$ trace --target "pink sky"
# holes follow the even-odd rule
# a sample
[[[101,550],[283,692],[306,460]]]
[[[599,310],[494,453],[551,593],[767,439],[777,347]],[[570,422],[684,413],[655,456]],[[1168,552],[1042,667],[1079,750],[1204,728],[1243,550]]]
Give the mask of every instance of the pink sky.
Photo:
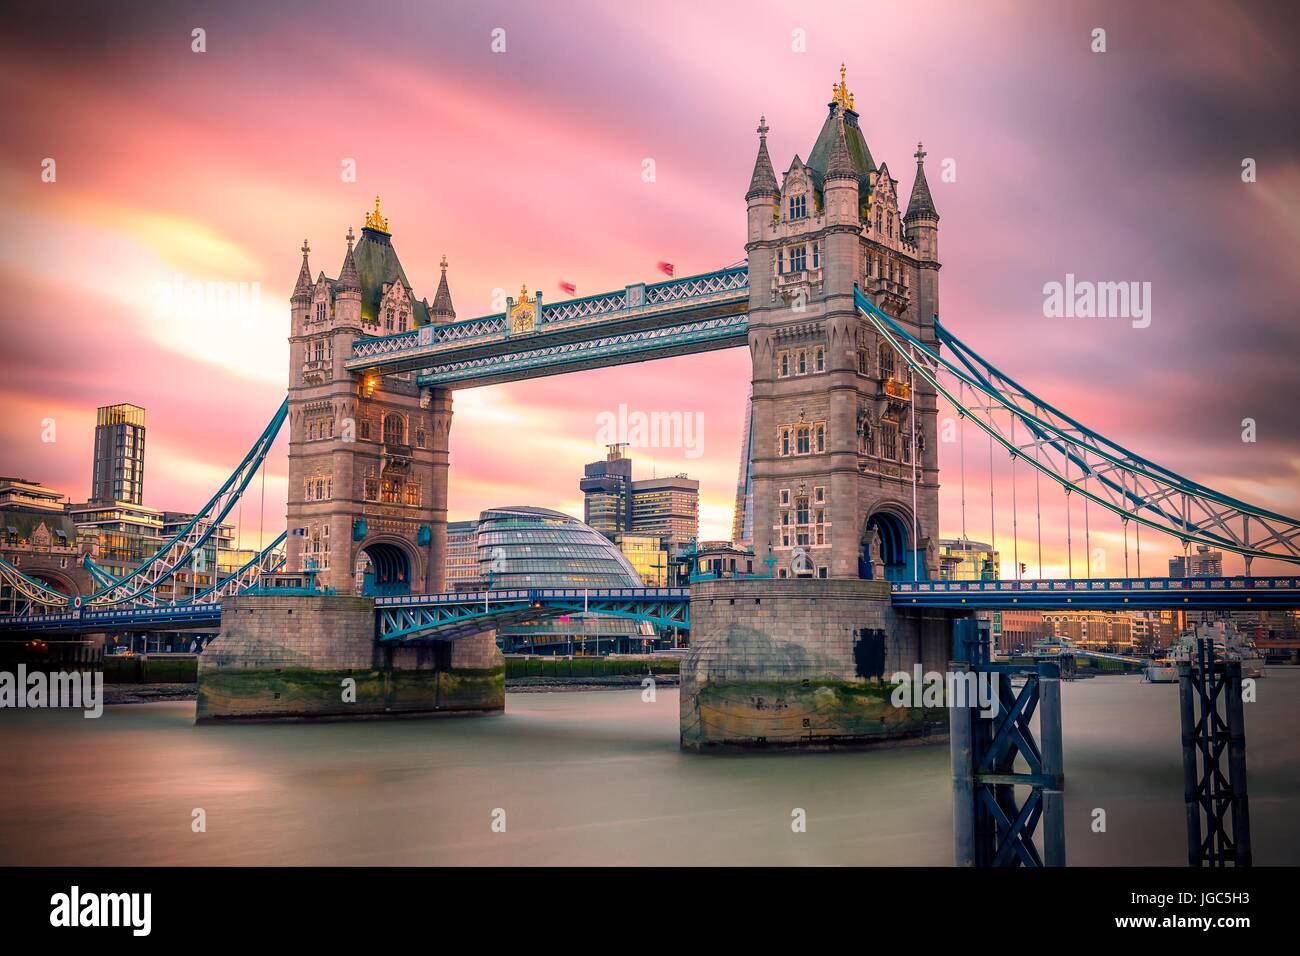
[[[87,496],[94,406],[128,400],[149,409],[146,503],[169,510],[198,508],[239,459],[284,395],[289,298],[305,236],[314,270],[337,276],[345,241],[378,192],[415,294],[432,299],[443,253],[459,318],[491,312],[494,289],[540,288],[555,302],[565,280],[585,295],[656,277],[660,259],[687,275],[739,261],[758,114],[766,113],[777,171],[810,151],[842,60],[871,150],[910,191],[916,141],[925,140],[940,229],[942,318],[968,342],[1030,388],[1134,450],[1220,490],[1286,513],[1300,513],[1300,424],[1295,413],[1300,174],[1287,91],[1298,87],[1286,37],[1271,7],[1189,3],[1176,19],[1120,5],[805,3],[477,4],[471,9],[415,2],[374,7],[240,4],[125,13],[91,6],[74,22],[32,5],[0,39],[0,76],[13,108],[0,167],[4,343],[0,469]],[[581,516],[580,468],[601,456],[595,417],[616,407],[704,414],[703,457],[687,459],[681,450],[633,449],[638,476],[685,471],[702,481],[701,536],[729,538],[749,361],[743,349],[456,393],[451,499],[453,519],[501,504],[549,505]],[[1122,320],[1044,319],[1041,287],[1065,276],[1153,283],[1152,327],[1135,330]],[[177,279],[259,283],[260,311],[247,318],[159,306],[157,290]],[[1056,493],[1045,498],[1044,571],[1066,571],[1064,504]],[[943,535],[961,531],[955,447],[943,446]],[[286,461],[280,447],[269,471],[266,527],[283,527]],[[967,533],[989,540],[987,496],[968,466]],[[1011,567],[1009,477],[998,462],[998,543]],[[1118,525],[1092,515],[1112,573],[1123,567]],[[1162,570],[1170,543],[1144,539],[1143,571]],[[1021,517],[1020,558],[1036,570],[1036,543]],[[1241,183],[1241,159],[1257,159],[1259,182]],[[1089,52],[1092,28],[1107,29],[1107,53]],[[207,29],[207,53],[190,52],[192,27]],[[1240,441],[1244,417],[1257,420],[1258,442]],[[57,182],[40,181],[45,157],[57,160]],[[356,160],[357,182],[341,181],[343,160]],[[506,30],[506,52],[491,51],[493,29]],[[41,442],[44,419],[55,419],[57,441]],[[1081,568],[1081,513],[1076,516],[1075,569]],[[943,160],[955,160],[956,181],[940,179]],[[642,181],[644,159],[655,160],[655,182]],[[1033,486],[1020,474],[1021,507]]]

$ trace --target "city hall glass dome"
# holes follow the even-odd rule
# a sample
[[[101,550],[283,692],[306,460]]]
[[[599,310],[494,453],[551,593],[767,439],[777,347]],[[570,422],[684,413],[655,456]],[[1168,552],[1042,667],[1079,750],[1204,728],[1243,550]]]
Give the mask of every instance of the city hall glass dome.
[[[618,547],[592,528],[577,519],[559,512],[537,507],[508,507],[484,511],[480,518],[477,541],[481,578],[491,589],[538,588],[614,588],[643,586],[640,577]]]

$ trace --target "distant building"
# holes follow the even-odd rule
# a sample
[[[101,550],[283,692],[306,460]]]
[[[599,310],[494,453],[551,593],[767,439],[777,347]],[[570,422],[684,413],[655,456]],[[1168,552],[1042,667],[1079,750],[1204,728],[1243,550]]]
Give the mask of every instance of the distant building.
[[[753,534],[753,497],[752,434],[753,426],[752,391],[751,387],[751,396],[746,405],[746,411],[742,434],[742,443],[736,496],[733,515],[732,541],[737,548],[752,550]]]
[[[473,520],[449,522],[447,526],[447,588],[451,591],[471,591],[481,589],[483,580],[479,559],[478,544],[478,520]]]
[[[0,511],[11,511],[16,510],[36,512],[51,512],[61,514],[64,510],[64,494],[40,483],[20,478],[0,477]]]
[[[976,616],[989,618],[991,622],[991,643],[997,654],[1003,657],[1030,652],[1035,644],[1052,633],[1052,628],[1043,619],[1042,612],[1036,610],[1014,609],[979,611]]]
[[[940,539],[938,557],[940,578],[944,580],[998,580],[1000,576],[1000,553],[989,544],[968,539]]]
[[[98,407],[95,434],[91,500],[101,502],[120,501],[135,505],[142,505],[145,444],[145,409],[129,404]]]
[[[584,523],[612,540],[615,534],[630,530],[630,487],[632,480],[632,461],[623,454],[624,444],[610,444],[605,460],[586,465],[579,486],[584,495]]]
[[[659,536],[670,555],[693,549],[698,538],[699,516],[698,508],[699,482],[682,474],[674,476],[639,480],[631,482],[631,521],[628,530],[635,534]]]
[[[623,555],[637,572],[646,587],[665,587],[669,578],[669,565],[666,551],[663,547],[661,538],[655,535],[623,534],[615,535],[614,540]]]
[[[1219,551],[1211,551],[1206,545],[1198,545],[1194,554],[1169,559],[1169,577],[1174,578],[1209,577],[1223,577],[1223,553]]]
[[[0,557],[28,576],[37,579],[65,594],[87,595],[93,589],[89,576],[81,567],[82,556],[94,552],[98,542],[92,534],[80,534],[72,519],[64,512],[61,492],[33,481],[6,477],[0,479]],[[27,608],[27,601],[11,587],[4,583],[0,588],[0,615],[15,614]]]

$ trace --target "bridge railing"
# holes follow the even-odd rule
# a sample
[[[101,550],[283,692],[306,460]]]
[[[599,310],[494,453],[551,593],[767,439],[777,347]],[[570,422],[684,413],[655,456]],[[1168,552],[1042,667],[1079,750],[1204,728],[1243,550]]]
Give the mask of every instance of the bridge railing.
[[[1131,591],[1293,589],[1300,588],[1300,577],[1237,577],[1103,579],[1053,579],[981,581],[939,581],[893,582],[890,589],[895,593],[993,593],[1086,591],[1084,592]]]
[[[599,323],[623,316],[666,311],[686,305],[748,295],[748,266],[741,266],[649,284],[637,283],[622,289],[552,304],[544,304],[533,332],[544,333]],[[354,342],[349,362],[393,356],[420,350],[436,353],[444,347],[453,348],[510,338],[506,312],[489,315],[436,326],[432,325],[390,335],[359,339]]]

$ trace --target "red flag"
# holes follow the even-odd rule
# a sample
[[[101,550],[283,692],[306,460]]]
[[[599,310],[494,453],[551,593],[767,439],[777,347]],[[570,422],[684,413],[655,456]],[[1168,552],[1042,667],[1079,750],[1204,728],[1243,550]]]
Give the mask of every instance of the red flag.
[[[576,284],[562,280],[559,284],[559,288],[567,294],[572,295],[576,293],[577,289]]]
[[[660,261],[658,264],[658,268],[667,275],[671,277],[674,276],[674,265],[668,262]]]

